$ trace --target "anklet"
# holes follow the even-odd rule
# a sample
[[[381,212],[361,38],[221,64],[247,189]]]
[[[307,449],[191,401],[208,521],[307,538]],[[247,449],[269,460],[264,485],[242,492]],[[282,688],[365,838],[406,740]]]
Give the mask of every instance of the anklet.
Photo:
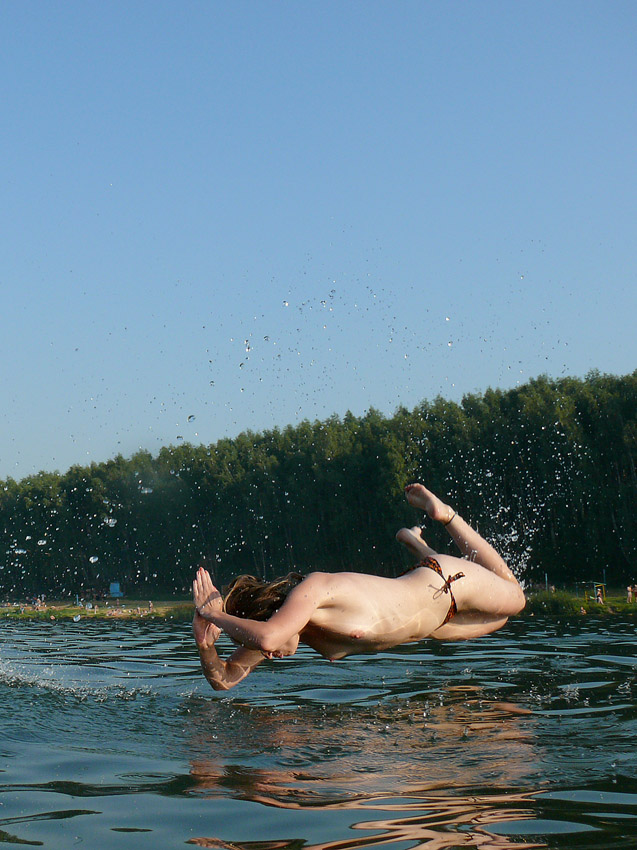
[[[454,510],[453,514],[450,519],[443,523],[443,524],[445,527],[449,525],[453,519],[457,516],[457,512]]]

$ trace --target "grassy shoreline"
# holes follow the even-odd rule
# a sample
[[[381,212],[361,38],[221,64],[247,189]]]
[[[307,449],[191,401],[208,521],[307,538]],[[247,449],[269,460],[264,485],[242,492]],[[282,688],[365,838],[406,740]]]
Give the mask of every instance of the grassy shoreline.
[[[627,603],[625,593],[610,591],[604,600],[603,605],[598,603],[589,596],[587,600],[583,595],[561,590],[555,591],[540,591],[527,594],[527,605],[520,616],[532,616],[536,614],[551,615],[587,616],[611,616],[615,615],[630,616],[637,616],[637,602]]]
[[[193,615],[193,604],[191,599],[179,599],[155,601],[127,599],[120,602],[111,601],[98,603],[97,610],[78,605],[66,600],[48,602],[43,606],[38,608],[30,604],[8,604],[0,605],[0,619],[53,621],[62,620],[149,620],[153,621],[176,620],[191,620]]]

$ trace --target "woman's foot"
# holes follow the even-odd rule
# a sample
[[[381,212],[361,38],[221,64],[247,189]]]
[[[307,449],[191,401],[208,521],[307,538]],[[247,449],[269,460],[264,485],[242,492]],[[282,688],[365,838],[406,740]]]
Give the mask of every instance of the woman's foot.
[[[404,528],[400,529],[396,536],[397,541],[401,543],[419,558],[428,557],[435,557],[436,553],[427,543],[422,534],[422,529],[417,526],[410,529]]]
[[[426,512],[430,519],[446,524],[454,515],[453,509],[428,490],[421,483],[415,483],[406,486],[405,491],[406,497],[409,504]]]

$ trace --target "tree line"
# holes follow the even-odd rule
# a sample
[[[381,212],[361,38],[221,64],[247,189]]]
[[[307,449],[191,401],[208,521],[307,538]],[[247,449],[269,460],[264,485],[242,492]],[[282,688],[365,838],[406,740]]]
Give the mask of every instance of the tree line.
[[[196,566],[204,563],[221,586],[241,571],[269,578],[293,570],[355,570],[395,576],[410,562],[393,538],[397,529],[422,520],[403,500],[403,485],[419,479],[448,501],[492,542],[522,578],[541,581],[547,573],[555,584],[600,578],[604,568],[611,583],[637,579],[637,480],[635,462],[637,439],[637,371],[625,377],[591,373],[584,379],[539,377],[517,388],[466,395],[459,404],[439,397],[386,417],[373,409],[360,417],[348,414],[257,433],[248,431],[208,446],[184,444],[164,448],[155,456],[145,451],[61,473],[42,472],[17,482],[11,478],[0,482],[0,594],[9,599],[36,594],[86,596],[103,590],[116,579],[130,595],[188,591]],[[432,546],[451,552],[448,536],[437,526],[427,530]]]

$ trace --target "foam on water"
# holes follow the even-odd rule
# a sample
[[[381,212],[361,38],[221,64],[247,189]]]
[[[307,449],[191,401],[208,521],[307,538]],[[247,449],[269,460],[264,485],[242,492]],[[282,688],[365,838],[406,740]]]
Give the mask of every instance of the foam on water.
[[[111,683],[107,685],[99,685],[81,684],[59,678],[59,672],[51,668],[43,669],[40,673],[34,672],[29,669],[21,669],[16,665],[9,662],[0,661],[0,686],[19,689],[27,688],[35,689],[68,697],[72,697],[80,701],[91,699],[98,701],[103,701],[110,698],[121,699],[133,699],[139,695],[149,695],[154,691],[148,686],[139,686],[127,687],[119,683]]]

